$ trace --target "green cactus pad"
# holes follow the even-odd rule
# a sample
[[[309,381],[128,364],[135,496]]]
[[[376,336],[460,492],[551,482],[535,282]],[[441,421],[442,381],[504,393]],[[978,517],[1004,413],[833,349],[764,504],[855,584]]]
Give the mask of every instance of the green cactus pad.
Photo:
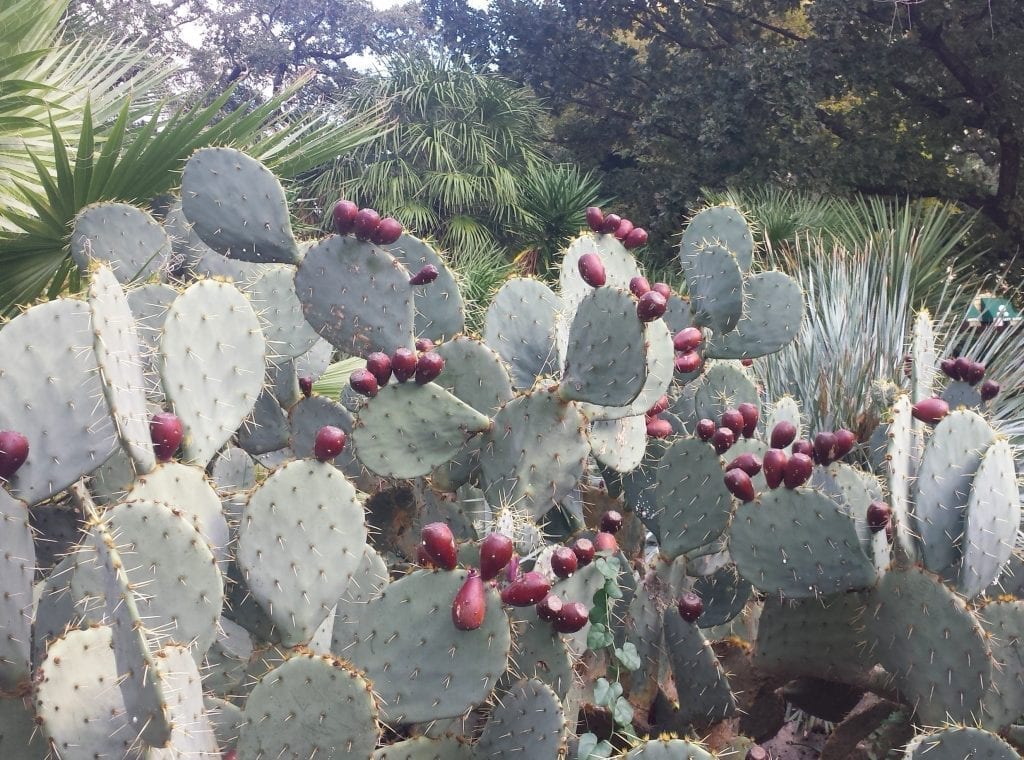
[[[572,660],[566,644],[550,623],[540,620],[534,608],[522,608],[515,611],[512,661],[509,666],[509,673],[519,678],[532,678],[540,680],[550,686],[560,698],[564,698],[573,684],[573,671]]]
[[[983,405],[978,388],[965,382],[955,381],[951,381],[942,391],[941,398],[947,402],[951,410],[955,410],[959,408],[977,409]]]
[[[939,725],[946,721],[966,722],[980,720],[982,700],[992,683],[992,660],[983,629],[962,598],[949,589],[935,576],[917,567],[887,572],[868,596],[866,613],[861,620],[866,638],[868,655],[879,662],[893,677],[903,697],[916,710],[918,722],[925,725]]]
[[[78,620],[78,616],[71,588],[71,580],[75,570],[76,556],[72,553],[63,558],[35,588],[32,594],[36,600],[34,620],[32,622],[32,663],[37,667],[45,655],[48,644],[63,635],[70,624]]]
[[[363,613],[353,624],[336,631],[332,651],[364,670],[381,702],[382,718],[391,724],[428,721],[461,715],[471,708],[484,702],[506,668],[511,645],[510,625],[496,592],[487,587],[485,617],[481,627],[472,631],[458,631],[452,622],[451,603],[467,576],[465,570],[450,571],[416,571],[389,585],[379,598],[366,604]]]
[[[140,759],[146,750],[138,739],[139,727],[132,725],[121,689],[117,688],[119,670],[115,660],[112,629],[106,625],[80,630],[72,629],[49,646],[46,657],[37,670],[38,678],[35,693],[35,709],[38,722],[54,753],[63,760],[93,760],[97,757]]]
[[[874,664],[875,660],[865,649],[859,622],[866,606],[866,593],[858,592],[795,600],[783,600],[773,595],[766,598],[760,619],[753,661],[756,668],[792,677],[803,676],[838,679],[858,678]]]
[[[381,747],[374,752],[372,760],[474,760],[474,746],[456,736],[437,739],[426,736],[420,736]]]
[[[707,544],[722,534],[728,525],[733,509],[733,498],[724,484],[722,466],[719,456],[710,445],[697,439],[679,438],[668,447],[661,459],[657,474],[657,484],[654,497],[660,511],[659,534],[660,551],[670,559]]]
[[[211,477],[217,491],[221,494],[228,494],[248,490],[256,485],[255,464],[247,452],[237,446],[229,446],[220,452],[213,461],[211,471]]]
[[[29,678],[31,655],[31,636],[33,616],[33,583],[36,561],[36,555],[28,511],[24,503],[12,497],[0,487],[0,690],[14,691],[18,685]]]
[[[780,488],[760,495],[759,500],[739,505],[732,527],[729,544],[731,554],[742,575],[758,589],[767,593],[780,593],[795,598],[814,596],[870,586],[875,580],[875,568],[862,549],[854,520],[824,494],[806,488],[794,489]]]
[[[465,330],[465,319],[463,299],[453,273],[444,260],[429,244],[405,232],[395,244],[382,247],[405,266],[410,273],[415,274],[428,264],[435,266],[439,274],[431,284],[414,287],[414,308],[415,312],[414,331],[417,338],[425,338],[438,342],[449,339]]]
[[[695,391],[694,402],[697,419],[705,418],[712,419],[717,425],[723,412],[730,408],[734,409],[741,403],[752,403],[759,406],[759,396],[753,383],[738,362],[717,361],[708,367]]]
[[[910,398],[904,394],[898,397],[894,402],[890,413],[891,419],[887,426],[887,440],[883,469],[887,475],[890,508],[894,518],[897,544],[905,555],[912,559],[916,559],[918,555],[918,541],[913,532],[915,526],[911,514],[910,497],[910,487],[915,470],[912,455],[912,432],[913,422]]]
[[[559,359],[556,336],[562,307],[561,299],[539,280],[514,278],[505,283],[492,300],[485,317],[484,337],[487,344],[497,352],[510,368],[513,385],[517,389],[530,389],[538,377],[557,374]]]
[[[322,396],[315,395],[301,400],[288,413],[290,433],[288,442],[296,458],[313,458],[316,436],[321,427],[328,425],[337,427],[345,432],[347,436],[351,436],[354,426],[354,420],[352,414],[340,404]],[[341,453],[330,462],[350,477],[358,477],[363,470],[354,452],[354,447],[349,440]]]
[[[30,699],[19,697],[0,697],[0,756],[7,758],[16,758],[20,760],[47,760],[49,754],[45,739],[36,724]]]
[[[252,639],[248,631],[229,619],[221,617],[217,639],[206,653],[204,664],[203,686],[206,691],[225,698],[244,692],[242,685],[248,663],[254,649]]]
[[[362,511],[353,487],[341,473],[329,464],[306,460],[295,460],[276,470],[251,496],[241,517],[236,561],[253,596],[278,626],[286,645],[306,643],[335,605],[359,565],[366,542],[366,530]]]
[[[997,735],[979,728],[957,726],[945,728],[934,732],[917,736],[906,746],[903,760],[1020,760],[1021,756],[1007,743]]]
[[[601,465],[621,473],[629,472],[640,466],[645,455],[647,442],[646,421],[642,415],[618,419],[593,421],[587,433],[593,455]]]
[[[664,612],[663,617],[666,649],[677,688],[679,703],[677,719],[683,723],[695,723],[699,725],[710,725],[733,715],[736,710],[736,703],[727,678],[711,647],[695,624],[683,620],[676,609],[669,607]]]
[[[574,404],[562,402],[553,392],[539,391],[512,399],[495,416],[491,427],[483,438],[480,459],[484,489],[488,503],[496,507],[511,506],[530,512],[536,520],[558,503],[576,486],[584,472],[589,451],[589,445],[585,435],[585,420]]]
[[[934,329],[930,315],[927,310],[922,310],[916,316],[912,333],[911,352],[911,396],[915,399],[924,399],[932,395],[938,368]]]
[[[740,575],[735,565],[731,563],[716,570],[711,574],[698,577],[694,582],[692,590],[700,596],[704,603],[704,610],[697,622],[700,628],[709,628],[729,622],[743,610],[752,593],[752,585]]]
[[[378,741],[377,710],[370,683],[344,661],[329,656],[300,655],[292,657],[264,676],[248,697],[244,710],[245,723],[240,728],[237,750],[240,758],[286,758],[301,760],[318,757],[329,758],[369,758]]]
[[[387,385],[359,411],[352,437],[356,456],[368,469],[385,477],[410,478],[428,475],[432,469],[450,460],[470,437],[487,429],[491,420],[435,383],[423,384],[405,383]]]
[[[728,249],[716,244],[707,244],[690,254],[684,253],[686,246],[684,242],[681,252],[695,326],[709,326],[716,334],[723,335],[733,330],[741,319],[744,303],[744,282],[742,273],[735,257]]]
[[[232,255],[218,253],[204,243],[196,233],[192,225],[185,217],[180,199],[175,199],[163,221],[164,229],[171,241],[176,270],[181,271],[183,275],[192,279],[211,278],[225,279],[240,284],[253,283],[270,264],[262,264],[237,258]]]
[[[164,396],[156,364],[156,357],[161,333],[165,317],[178,292],[174,287],[160,283],[152,283],[126,291],[126,296],[135,321],[147,398],[152,402],[159,405],[164,404]]]
[[[735,257],[742,271],[746,272],[752,264],[754,249],[754,241],[749,225],[739,210],[729,206],[720,205],[707,208],[695,215],[690,221],[683,235],[681,254],[686,265],[686,257],[695,256],[704,245],[711,243],[719,243],[730,251]]]
[[[123,447],[131,458],[138,472],[149,472],[156,464],[150,432],[140,345],[134,317],[126,297],[113,273],[106,266],[97,266],[92,274],[89,289],[89,299],[94,337],[94,348],[102,379],[103,390]]]
[[[332,236],[321,241],[310,249],[298,266],[295,276],[295,292],[301,302],[306,319],[320,335],[341,351],[349,355],[365,357],[376,351],[392,354],[398,347],[413,348],[414,287],[409,285],[410,273],[396,258],[382,249],[349,236]]]
[[[221,756],[214,727],[206,712],[203,694],[204,681],[194,660],[187,647],[170,646],[162,648],[158,654],[168,700],[168,710],[171,726],[170,740],[165,748],[151,748],[146,760],[179,760],[183,758],[205,758],[212,760]]]
[[[1024,602],[1017,601],[1007,602],[1000,601],[987,604],[979,613],[982,624],[989,635],[988,639],[994,661],[992,673],[993,685],[985,694],[985,706],[986,718],[984,724],[1002,731],[1012,723],[1019,723],[1024,713],[1024,691],[1021,680],[1024,675]]]
[[[706,749],[698,744],[679,739],[650,739],[631,750],[628,754],[620,756],[628,760],[715,760],[715,756]]]
[[[239,729],[244,722],[244,715],[242,709],[231,702],[209,695],[205,695],[204,702],[207,717],[211,724],[222,752],[226,753],[231,749],[236,749]]]
[[[970,598],[982,593],[998,575],[1001,567],[1010,559],[1021,521],[1021,507],[1012,448],[1006,440],[1000,438],[985,453],[974,477],[966,509],[963,539],[963,555],[960,568],[958,587],[961,593]]]
[[[564,400],[584,401],[600,406],[623,407],[629,405],[637,396],[645,384],[647,373],[646,345],[643,324],[636,316],[636,303],[627,291],[607,287],[592,290],[579,304],[569,332],[566,353],[566,363],[560,386],[560,395]]]
[[[259,326],[259,320],[245,296],[230,284],[213,281],[201,281],[192,285],[177,298],[166,316],[160,343],[158,366],[164,390],[184,428],[183,461],[205,466],[250,413],[263,386],[265,341]]]
[[[315,344],[319,337],[303,316],[303,309],[295,291],[295,268],[284,265],[274,265],[262,273],[246,290],[254,309],[260,318],[260,322],[267,344],[267,354],[292,358],[302,355]]]
[[[917,474],[914,517],[916,530],[921,539],[921,556],[927,568],[946,577],[955,578],[957,565],[963,548],[964,511],[968,504],[973,479],[985,452],[995,441],[996,433],[984,419],[972,411],[960,410],[950,413],[936,426],[926,444],[923,457]]]
[[[767,415],[764,423],[765,439],[769,441],[771,432],[779,422],[788,422],[794,425],[797,431],[797,440],[802,436],[802,425],[799,404],[792,396],[787,395],[778,399],[771,408]],[[787,453],[791,452],[791,445],[784,448]]]
[[[293,237],[284,189],[270,171],[257,161],[232,148],[209,147],[196,150],[185,164],[181,184],[182,211],[201,240],[218,253],[229,254],[234,258],[259,263],[296,263],[299,257],[298,247]]]
[[[29,457],[6,485],[11,494],[31,504],[50,498],[101,465],[117,448],[117,436],[104,395],[93,346],[89,307],[85,302],[57,299],[32,307],[0,328],[0,356],[17,358],[6,362],[0,373],[0,429],[21,432],[29,440]]]
[[[628,473],[623,474],[620,481],[622,494],[625,504],[637,513],[648,529],[657,535],[661,532],[660,523],[663,510],[656,500],[656,495],[662,456],[670,445],[665,439],[648,438],[644,459],[639,467]],[[606,482],[610,479],[606,476]]]
[[[734,359],[747,359],[760,357],[777,351],[792,342],[800,330],[803,314],[803,295],[797,282],[788,275],[777,271],[767,271],[746,278],[744,289],[743,314],[730,333],[711,336],[704,354],[709,358]]]
[[[366,604],[381,595],[389,582],[388,568],[381,556],[372,547],[366,546],[359,562],[344,592],[337,602],[334,621],[336,639],[344,636],[344,628],[353,624],[362,614]]]
[[[474,751],[474,756],[481,759],[502,758],[555,758],[559,756],[563,746],[566,729],[565,717],[559,697],[545,684],[533,678],[522,682],[501,696],[485,726]]]
[[[117,280],[122,283],[143,280],[166,267],[171,251],[171,243],[161,226],[145,211],[124,203],[100,203],[85,207],[76,216],[70,242],[70,254],[82,274],[88,273],[91,260],[109,264]]]
[[[253,407],[249,418],[244,421],[238,430],[237,436],[238,444],[248,453],[254,456],[280,450],[288,445],[290,433],[287,416],[270,388],[264,388],[259,394]]]
[[[584,234],[574,239],[563,254],[559,275],[559,291],[563,304],[564,313],[570,315],[575,312],[580,302],[593,291],[593,287],[584,281],[579,271],[579,261],[582,256],[589,253],[596,253],[600,258],[605,270],[607,286],[620,289],[627,290],[631,279],[641,274],[635,258],[614,235],[600,234]]]

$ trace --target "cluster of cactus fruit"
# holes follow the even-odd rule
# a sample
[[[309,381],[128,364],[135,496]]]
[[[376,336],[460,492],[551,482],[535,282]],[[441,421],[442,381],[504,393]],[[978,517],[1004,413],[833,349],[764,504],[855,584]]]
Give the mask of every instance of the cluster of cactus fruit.
[[[928,316],[917,320],[906,391],[891,390],[891,412],[866,441],[840,429],[801,439],[800,411],[792,399],[762,400],[750,361],[784,347],[799,331],[805,298],[791,277],[753,268],[754,238],[740,213],[724,205],[703,210],[686,227],[679,254],[688,297],[648,284],[628,248],[638,229],[600,214],[600,232],[582,234],[565,250],[557,291],[532,278],[512,278],[494,295],[481,337],[467,334],[457,281],[432,246],[346,203],[335,214],[338,233],[317,241],[295,241],[282,187],[262,165],[231,149],[199,150],[184,168],[180,199],[162,221],[123,203],[92,206],[77,217],[70,244],[89,292],[33,306],[0,328],[0,543],[0,758],[99,758],[634,758],[769,757],[762,746],[783,725],[786,699],[838,722],[822,757],[845,757],[851,741],[908,758],[1019,757],[1011,745],[1024,718],[1022,560],[1013,552],[1021,518],[1013,446],[985,419],[982,391],[958,380],[941,389]],[[364,359],[337,399],[322,395],[315,381],[333,360]],[[800,701],[810,684],[824,683],[826,698]]]

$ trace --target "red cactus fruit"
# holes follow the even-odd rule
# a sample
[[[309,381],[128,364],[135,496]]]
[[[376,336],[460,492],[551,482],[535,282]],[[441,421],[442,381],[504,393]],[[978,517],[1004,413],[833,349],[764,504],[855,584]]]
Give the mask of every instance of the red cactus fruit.
[[[663,316],[667,307],[667,301],[664,296],[652,289],[640,297],[637,306],[637,314],[641,321],[646,322],[650,322]]]
[[[339,455],[344,448],[346,441],[346,435],[344,431],[334,426],[323,426],[318,431],[315,438],[314,447],[314,455],[317,460],[323,462],[333,459]]]
[[[453,570],[457,564],[457,548],[452,532],[447,524],[440,522],[435,522],[424,526],[421,531],[421,540],[420,544],[435,565],[446,570]]]
[[[794,453],[787,462],[784,469],[784,483],[787,488],[794,489],[802,485],[809,479],[813,469],[813,462],[810,456],[799,453]]]
[[[433,351],[429,351],[419,356],[415,373],[415,380],[416,384],[423,385],[434,380],[440,375],[444,368],[445,362],[441,355]]]
[[[669,437],[673,432],[672,426],[669,421],[659,417],[647,418],[646,427],[646,432],[648,437],[661,439]]]
[[[842,428],[834,432],[836,439],[836,446],[834,458],[836,460],[842,459],[851,452],[856,443],[856,436],[852,431]]]
[[[778,449],[769,449],[765,454],[762,461],[762,466],[767,484],[771,489],[775,489],[783,482],[785,467],[789,457],[784,450]]]
[[[578,269],[581,276],[585,283],[595,288],[604,286],[606,282],[606,273],[604,265],[597,253],[585,253],[578,261]]]
[[[677,602],[677,608],[679,613],[683,620],[689,623],[693,623],[697,621],[703,612],[704,605],[700,596],[692,592],[685,592],[679,598]]]
[[[949,406],[946,401],[938,397],[933,397],[916,402],[912,408],[912,414],[914,418],[927,424],[936,424],[944,418],[949,412]]]
[[[795,425],[789,421],[783,420],[776,424],[773,428],[770,435],[770,442],[771,448],[783,449],[792,444],[796,437],[797,433],[797,429]]]
[[[437,267],[432,264],[426,264],[413,276],[410,278],[409,283],[412,286],[417,286],[429,284],[436,280],[439,274]]]
[[[404,383],[415,375],[419,358],[415,352],[407,348],[402,347],[395,350],[391,357],[391,368],[396,380],[401,383]]]
[[[636,226],[626,237],[623,241],[623,244],[626,249],[634,249],[646,245],[648,238],[648,234],[645,229]]]
[[[621,216],[614,214],[609,214],[604,217],[600,232],[604,234],[614,234],[618,229],[621,223]]]
[[[372,234],[370,239],[374,243],[380,245],[390,245],[396,242],[401,237],[403,230],[401,223],[392,217],[386,217],[381,219],[377,227]]]
[[[574,541],[570,548],[571,548],[577,556],[578,562],[578,566],[581,567],[588,565],[594,558],[596,552],[595,547],[592,541],[586,538],[579,538]]]
[[[700,344],[702,340],[702,333],[700,329],[696,327],[687,327],[677,332],[673,337],[673,346],[676,352],[683,352],[694,351]]]
[[[612,534],[618,533],[621,529],[623,525],[623,517],[621,513],[616,510],[608,510],[603,513],[600,522],[601,531]]]
[[[747,452],[737,456],[725,466],[726,471],[734,469],[739,469],[745,472],[748,476],[753,477],[757,475],[762,469],[762,461],[757,455],[751,452]]]
[[[150,433],[157,461],[168,462],[174,455],[184,438],[184,429],[180,418],[175,414],[168,412],[162,412],[153,416],[150,421]],[[6,450],[11,445],[0,439],[0,450]],[[0,476],[9,477],[1,471],[0,471]],[[27,441],[24,450],[27,455]]]
[[[667,284],[663,282],[657,282],[652,285],[652,290],[660,294],[667,300],[671,298],[672,292],[671,287]]]
[[[569,634],[574,633],[582,629],[589,621],[589,612],[585,605],[580,602],[572,602],[563,605],[554,622],[554,627],[557,632],[564,634]]]
[[[720,421],[720,426],[730,429],[737,439],[742,435],[745,423],[743,415],[736,409],[727,409],[722,413]]]
[[[547,622],[555,622],[564,605],[563,599],[555,594],[549,593],[541,600],[536,604],[536,611],[539,618]]]
[[[502,602],[511,606],[522,607],[535,605],[545,597],[550,590],[550,584],[544,576],[537,572],[533,571],[524,574],[503,589],[501,593]]]
[[[674,360],[674,365],[675,371],[685,375],[696,371],[700,368],[702,362],[700,355],[695,351],[691,351],[677,354]]]
[[[891,516],[891,510],[888,504],[880,501],[874,501],[869,504],[866,516],[869,529],[875,533],[885,529],[889,524]]]
[[[359,394],[372,398],[376,395],[379,389],[379,385],[377,379],[371,371],[365,368],[359,368],[352,372],[349,382],[352,389]]]
[[[651,286],[647,278],[638,275],[632,278],[629,283],[629,290],[638,299],[651,290]]]
[[[705,418],[699,421],[696,426],[696,433],[699,438],[704,441],[708,441],[712,439],[717,429],[713,421]]]
[[[416,351],[422,353],[434,350],[435,346],[434,342],[432,340],[425,338],[418,338],[415,342],[415,347]]]
[[[8,479],[12,477],[27,459],[29,452],[29,443],[27,438],[19,432],[4,429],[0,434],[0,478]],[[165,459],[160,459],[160,453],[167,449],[160,449],[159,444],[154,441],[159,461],[167,461],[173,454],[181,440],[180,434],[176,443]],[[173,415],[168,415],[174,418],[180,430],[180,421]],[[153,425],[151,421],[151,436],[153,429]],[[164,415],[157,415],[155,419]]]
[[[385,386],[391,378],[392,370],[392,364],[391,359],[386,353],[380,352],[373,352],[368,355],[366,361],[366,368],[375,378],[379,387]]]
[[[829,431],[822,431],[815,436],[813,444],[814,454],[814,460],[818,463],[826,466],[834,461],[838,443],[835,434]]]
[[[670,403],[668,398],[666,395],[662,395],[646,412],[646,416],[656,416],[668,409]]]
[[[718,454],[724,454],[735,442],[735,435],[731,429],[726,427],[719,427],[714,433],[711,438],[711,442]]]
[[[469,631],[478,629],[484,621],[486,608],[486,602],[484,582],[475,570],[471,570],[465,581],[453,600],[452,607],[452,617],[453,623],[458,630]]]
[[[759,419],[759,410],[756,404],[748,402],[742,402],[737,406],[737,410],[741,415],[743,419],[743,426],[742,433],[743,437],[748,439],[754,436]]]
[[[298,382],[300,390],[304,397],[308,398],[312,395],[314,380],[312,376],[306,375],[299,378]]]
[[[794,441],[791,449],[792,453],[799,453],[809,457],[813,462],[814,454],[814,448],[812,443],[808,440],[804,439],[799,439],[801,440]]]
[[[512,539],[502,533],[490,533],[481,543],[480,550],[480,569],[481,577],[486,581],[494,579],[511,561],[514,551],[514,545]]]
[[[966,381],[972,386],[973,386],[982,381],[986,370],[986,366],[983,363],[971,361],[966,378]]]
[[[595,232],[600,232],[604,223],[604,215],[602,211],[599,207],[588,207],[586,210],[586,221],[591,230]]]
[[[980,395],[982,400],[987,402],[995,398],[999,394],[1001,387],[999,383],[990,379],[985,381],[981,384],[980,391]]]
[[[567,578],[576,572],[578,565],[578,559],[572,548],[561,546],[554,549],[551,556],[550,562],[553,573],[560,578]]]
[[[353,220],[353,231],[357,238],[364,241],[369,241],[380,222],[380,215],[374,210],[369,208],[359,209]]]
[[[617,229],[615,230],[614,235],[618,240],[623,241],[634,228],[634,224],[629,219],[623,218],[620,222]]]
[[[617,552],[619,547],[616,538],[612,533],[602,531],[597,533],[593,541],[594,548],[598,552]]]
[[[337,202],[333,208],[332,214],[335,230],[340,235],[348,234],[353,229],[356,216],[359,210],[357,204],[351,201],[342,199]]]
[[[744,502],[749,502],[755,499],[756,495],[754,487],[750,477],[746,472],[738,468],[726,470],[724,477],[724,482],[727,488],[733,496]]]

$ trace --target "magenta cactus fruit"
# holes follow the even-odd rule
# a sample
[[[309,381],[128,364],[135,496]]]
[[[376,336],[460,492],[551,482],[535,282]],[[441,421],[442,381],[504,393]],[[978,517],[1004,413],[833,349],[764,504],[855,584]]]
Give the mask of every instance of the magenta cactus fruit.
[[[667,301],[665,297],[653,289],[640,297],[637,307],[637,314],[641,321],[646,322],[650,322],[663,316],[667,307]]]
[[[385,386],[391,378],[392,372],[392,367],[391,358],[386,354],[382,352],[373,352],[368,355],[366,359],[366,368],[375,378],[379,387]]]
[[[384,217],[379,223],[370,238],[373,243],[380,245],[389,245],[395,243],[401,237],[403,230],[401,223],[396,219],[392,217]]]
[[[602,211],[599,207],[588,207],[586,210],[586,221],[591,230],[595,232],[601,232],[604,222],[604,215]]]
[[[718,454],[724,454],[735,442],[736,437],[732,429],[725,427],[718,427],[711,438],[711,442]]]
[[[416,384],[422,385],[432,381],[438,377],[444,369],[445,361],[441,355],[433,351],[429,351],[419,356],[415,373],[415,380]]]
[[[814,456],[814,448],[812,443],[809,440],[801,439],[793,442],[791,450],[793,454],[797,453],[802,454],[813,460]]]
[[[645,229],[636,226],[626,237],[623,241],[623,244],[626,249],[634,249],[646,245],[648,238],[648,234]]]
[[[552,571],[558,578],[567,578],[576,572],[578,565],[578,558],[571,548],[563,546],[559,546],[553,550],[550,561]]]
[[[405,382],[415,376],[419,357],[412,350],[405,348],[398,348],[393,353],[391,357],[391,368],[394,375],[398,382]]]
[[[514,553],[514,545],[512,539],[502,533],[491,533],[481,542],[480,551],[480,572],[483,579],[487,581],[494,579],[510,562]]]
[[[353,230],[356,216],[359,210],[357,204],[351,201],[342,199],[334,205],[332,213],[334,227],[337,233],[341,235],[347,234]]]
[[[663,282],[657,282],[652,285],[652,290],[660,294],[667,300],[671,297],[672,293],[671,287],[667,284]]]
[[[578,264],[578,270],[585,283],[595,288],[604,286],[606,282],[606,273],[604,265],[597,253],[587,253],[580,257]]]
[[[762,462],[762,467],[767,485],[772,489],[778,488],[783,481],[786,464],[789,458],[785,451],[780,449],[769,449],[764,455]]]
[[[409,283],[412,286],[417,286],[429,284],[436,280],[440,272],[434,264],[426,264],[413,276],[410,278]]]
[[[960,379],[956,375],[955,359],[951,358],[943,358],[940,363],[940,368],[942,372],[952,379],[956,380]]]
[[[651,290],[651,286],[646,277],[639,275],[632,278],[629,283],[629,290],[638,299]]]
[[[955,375],[955,379],[966,382],[968,378],[972,362],[966,357],[957,357],[954,361],[953,370]]]
[[[696,371],[700,368],[702,362],[700,355],[695,351],[690,351],[676,355],[674,362],[675,371],[685,375]]]
[[[29,452],[29,443],[27,438],[19,432],[4,429],[0,434],[0,478],[8,479],[12,477],[27,459]],[[177,448],[177,444],[167,458],[169,459]],[[151,433],[154,426],[151,421]],[[178,443],[182,440],[179,436]],[[180,421],[178,423],[180,429]]]
[[[966,378],[966,382],[973,386],[982,381],[987,367],[982,363],[972,361],[969,366]]]
[[[150,433],[157,461],[166,462],[172,459],[184,437],[184,429],[181,421],[175,414],[168,412],[162,412],[153,416],[150,421]],[[0,439],[0,449],[6,448],[3,443]]]
[[[486,605],[485,590],[482,578],[477,574],[475,570],[471,570],[465,581],[456,595],[452,604],[452,622],[458,630],[469,631],[478,629],[483,623],[485,617]]]
[[[891,510],[888,504],[880,501],[874,501],[869,504],[866,515],[868,527],[871,531],[876,533],[887,528],[891,518]]]
[[[748,439],[754,436],[759,419],[759,410],[756,404],[748,402],[742,402],[737,406],[737,410],[743,418],[743,424],[742,433],[743,437]]]
[[[313,389],[314,380],[312,376],[306,375],[299,378],[298,382],[300,390],[304,397],[307,398],[311,397]]]
[[[734,469],[739,469],[745,472],[748,476],[753,477],[757,475],[762,469],[762,461],[752,452],[746,452],[736,457],[726,465],[726,471]]]
[[[612,534],[618,533],[622,528],[624,520],[622,514],[616,510],[607,510],[602,515],[600,522],[600,527],[601,531]]]
[[[772,760],[772,756],[765,748],[757,744],[753,744],[748,750],[745,756],[745,760]]]
[[[668,409],[670,402],[667,395],[663,395],[647,410],[646,415],[651,417],[656,416]]]
[[[838,445],[838,441],[834,433],[827,431],[822,431],[816,435],[813,443],[814,455],[814,459],[817,463],[828,466],[836,457],[836,452]]]
[[[704,441],[710,441],[716,432],[717,428],[712,420],[704,418],[699,421],[696,426],[696,433],[699,438]]]
[[[810,456],[800,453],[794,453],[787,462],[784,469],[784,476],[783,481],[785,486],[790,489],[794,489],[804,484],[809,479],[813,469],[813,462]]]
[[[502,602],[511,606],[522,607],[535,605],[545,597],[550,590],[550,584],[544,576],[537,572],[533,571],[524,574],[504,588],[501,593]]]
[[[702,333],[699,328],[690,326],[679,331],[673,336],[673,346],[676,352],[686,352],[693,351],[699,346],[702,341]]]
[[[755,490],[750,476],[743,470],[739,468],[734,468],[726,471],[723,478],[726,486],[730,493],[738,499],[744,502],[749,502],[754,500],[756,496]]]
[[[986,402],[992,400],[999,394],[1001,387],[999,383],[990,379],[983,382],[979,390],[981,399]]]
[[[621,216],[614,214],[609,214],[604,217],[600,232],[604,234],[614,234],[618,229],[621,223]]]
[[[912,414],[914,418],[927,424],[936,424],[944,418],[949,412],[949,406],[946,401],[938,397],[933,397],[916,402],[912,408]]]
[[[776,424],[773,428],[770,435],[770,448],[783,449],[792,444],[796,437],[797,433],[797,429],[795,425],[789,421],[783,420]]]
[[[358,211],[353,220],[353,231],[357,238],[364,241],[370,240],[380,222],[380,216],[375,210],[368,208],[363,208]]]
[[[372,398],[378,394],[379,386],[377,379],[372,372],[364,367],[357,369],[350,374],[349,383],[351,388],[358,394]]]
[[[598,552],[617,552],[619,548],[616,537],[611,533],[602,531],[597,533],[593,541],[594,548]]]
[[[836,439],[836,446],[834,459],[838,460],[843,458],[852,451],[857,441],[856,434],[846,428],[842,428],[834,432]]]
[[[577,556],[578,562],[578,566],[582,567],[587,565],[594,560],[596,552],[594,544],[592,541],[586,538],[580,538],[575,540],[570,547]]]
[[[435,344],[433,341],[427,338],[418,338],[415,342],[415,347],[416,351],[422,353],[434,350]]]
[[[745,425],[745,421],[743,416],[738,409],[727,409],[722,414],[720,421],[720,426],[730,429],[737,439],[742,435]]]
[[[623,241],[634,228],[634,224],[629,219],[623,218],[620,222],[614,233],[614,235],[618,240]]]
[[[589,612],[585,605],[580,602],[573,602],[564,604],[554,620],[554,628],[558,633],[567,634],[575,633],[583,628],[589,621]]]
[[[647,418],[646,425],[646,432],[648,437],[662,439],[669,437],[673,432],[672,426],[669,421],[659,417]]]
[[[700,596],[693,592],[685,592],[677,599],[677,609],[683,620],[689,623],[693,623],[697,621],[702,614],[704,607],[703,602]]]
[[[555,622],[564,605],[563,599],[555,594],[549,593],[540,601],[536,604],[536,611],[539,618],[547,622]]]
[[[323,426],[317,432],[314,443],[314,455],[317,460],[323,462],[333,459],[339,455],[344,448],[347,438],[344,431],[334,426]]]
[[[453,570],[457,564],[457,549],[452,531],[446,523],[436,522],[424,526],[421,531],[421,540],[420,544],[428,556],[435,565],[446,570]]]

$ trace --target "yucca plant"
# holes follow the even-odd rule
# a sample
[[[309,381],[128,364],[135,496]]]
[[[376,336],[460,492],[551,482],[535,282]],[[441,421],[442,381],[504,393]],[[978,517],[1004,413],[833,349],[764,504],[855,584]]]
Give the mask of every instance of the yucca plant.
[[[708,204],[726,204],[742,209],[752,222],[757,243],[778,250],[793,246],[800,235],[824,233],[835,228],[838,221],[836,209],[837,201],[835,197],[787,189],[769,185],[750,188],[729,188],[723,191],[702,189],[702,194]]]

